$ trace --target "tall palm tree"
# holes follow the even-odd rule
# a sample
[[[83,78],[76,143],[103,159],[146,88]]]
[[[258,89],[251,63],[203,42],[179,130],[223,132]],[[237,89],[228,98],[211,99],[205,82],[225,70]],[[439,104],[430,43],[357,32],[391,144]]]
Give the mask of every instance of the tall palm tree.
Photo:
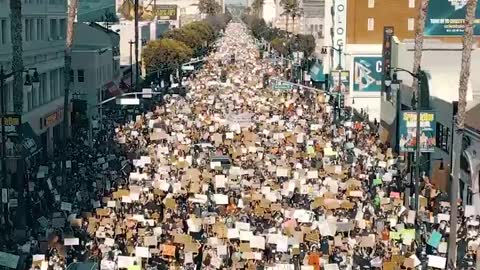
[[[13,90],[14,88],[13,94],[14,112],[18,114],[23,114],[23,72],[17,72],[24,69],[23,62],[23,47],[22,34],[23,30],[22,23],[22,0],[10,0],[10,4],[11,32],[12,54],[12,71],[18,71],[14,73]]]
[[[252,4],[252,8],[254,12],[254,15],[260,18],[262,14],[263,4],[264,6],[264,0],[254,0],[254,2]]]
[[[71,61],[71,53],[73,44],[74,34],[74,27],[75,19],[77,14],[78,0],[70,0],[70,4],[68,12],[68,17],[66,33],[66,44],[64,58],[64,111],[68,112],[69,105],[70,101],[69,97],[70,87]],[[63,145],[66,150],[66,145],[68,134],[69,118],[67,113],[64,113],[63,126]],[[62,170],[63,184],[66,180],[66,154],[63,150],[62,166]]]
[[[421,63],[422,53],[424,38],[424,32],[426,16],[428,9],[429,4],[429,0],[422,0],[420,8],[418,13],[417,20],[415,35],[414,55],[413,74],[417,74],[420,68]],[[412,86],[413,90],[419,92],[417,79],[414,79]],[[419,97],[419,93],[417,92],[417,97]]]
[[[294,7],[290,14],[292,18],[292,33],[295,34],[295,18],[298,18],[302,16],[303,14],[303,9],[298,6],[298,1],[294,1],[297,3],[297,6]]]
[[[466,106],[467,102],[466,97],[470,73],[472,48],[474,41],[473,37],[475,16],[478,0],[468,0],[466,10],[465,25],[463,39],[463,46],[461,66],[458,95],[458,110],[456,118],[456,132],[454,132],[453,153],[453,176],[451,190],[451,202],[450,225],[450,232],[456,232],[457,230],[458,211],[457,206],[459,187],[460,159],[463,150],[462,147],[462,142],[464,133],[466,110]],[[449,236],[448,260],[449,264],[456,265],[457,254],[457,233],[450,233]]]
[[[290,18],[297,8],[298,10],[299,4],[298,0],[280,0],[280,5],[282,6],[283,10],[282,16],[285,16],[286,22],[285,20],[286,25],[285,30],[288,34],[289,16]]]

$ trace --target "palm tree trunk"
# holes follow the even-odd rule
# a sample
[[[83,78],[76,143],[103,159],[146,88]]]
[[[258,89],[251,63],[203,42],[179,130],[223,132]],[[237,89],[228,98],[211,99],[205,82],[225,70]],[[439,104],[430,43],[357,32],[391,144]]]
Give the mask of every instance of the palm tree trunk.
[[[289,15],[287,14],[285,14],[286,18],[286,25],[285,30],[287,34],[287,37],[289,32],[288,31],[289,19]]]
[[[292,34],[295,35],[295,16],[292,16]]]
[[[67,139],[68,135],[69,117],[69,102],[70,104],[69,94],[71,66],[71,52],[73,43],[74,33],[74,23],[75,21],[78,3],[78,0],[71,0],[69,9],[68,14],[68,18],[66,34],[66,46],[64,58],[64,107],[63,132],[63,149],[66,149]],[[62,159],[62,182],[65,183],[66,179],[66,152],[62,151],[63,158]]]
[[[23,30],[22,23],[22,0],[10,0],[11,20],[11,31],[12,53],[12,71],[14,71],[13,92],[14,111],[18,114],[22,114],[23,112],[23,48],[22,34]]]
[[[466,106],[466,97],[470,75],[471,59],[471,55],[473,43],[473,31],[475,16],[478,0],[468,0],[465,21],[465,27],[463,39],[463,46],[461,67],[458,94],[458,112],[456,118],[456,132],[454,132],[453,155],[454,162],[453,167],[453,176],[450,196],[451,200],[450,227],[448,255],[448,262],[451,264],[456,265],[457,260],[457,234],[458,210],[457,205],[459,188],[460,158],[463,150],[462,145],[465,124]]]
[[[23,45],[22,34],[23,30],[22,23],[22,0],[10,0],[11,37],[12,49],[12,61],[13,83],[13,98],[14,112],[18,114],[22,115],[24,110],[23,105],[23,77],[24,73],[23,54]],[[17,179],[12,179],[12,183],[16,182],[16,185],[12,185],[18,193],[18,201],[17,214],[13,221],[16,229],[23,230],[26,224],[26,212],[25,199],[23,195],[24,187],[24,159],[17,160]]]
[[[415,36],[414,55],[413,74],[417,74],[420,68],[421,62],[423,45],[424,37],[424,32],[426,16],[429,4],[429,0],[422,0],[418,15]],[[419,91],[417,79],[415,78],[412,85],[414,92]],[[417,97],[419,96],[418,92],[417,93]]]

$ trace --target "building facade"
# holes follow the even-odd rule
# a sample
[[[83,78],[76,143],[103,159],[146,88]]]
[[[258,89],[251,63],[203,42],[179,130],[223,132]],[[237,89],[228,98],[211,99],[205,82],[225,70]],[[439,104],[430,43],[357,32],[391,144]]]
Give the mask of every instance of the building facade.
[[[22,19],[23,29],[22,33],[23,43],[23,62],[26,69],[36,69],[39,75],[39,87],[23,88],[23,112],[21,116],[22,130],[22,137],[29,141],[28,145],[30,149],[24,158],[32,162],[40,158],[45,158],[54,153],[54,149],[58,147],[62,137],[61,124],[64,117],[69,115],[69,108],[64,108],[64,60],[67,14],[67,2],[60,0],[39,0],[35,1],[22,1]],[[10,22],[10,8],[0,8],[0,63],[6,72],[11,72],[12,51]],[[13,91],[22,91],[22,89],[13,89],[12,78],[6,80],[5,96],[6,112],[13,113]],[[8,7],[8,1],[4,0],[0,3],[1,7]]]
[[[98,112],[95,106],[108,97],[115,96],[120,94],[120,81],[121,77],[119,55],[119,35],[116,33],[107,29],[101,29],[100,26],[93,26],[81,23],[75,24],[75,37],[72,52],[72,72],[70,78],[72,85],[72,94],[78,99],[86,101],[87,107],[87,115],[90,117],[97,116]]]

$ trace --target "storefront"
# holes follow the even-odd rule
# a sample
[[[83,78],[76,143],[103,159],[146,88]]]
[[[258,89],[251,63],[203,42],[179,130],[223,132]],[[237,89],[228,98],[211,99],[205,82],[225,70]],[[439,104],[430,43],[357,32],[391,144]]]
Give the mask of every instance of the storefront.
[[[46,150],[44,150],[47,155],[52,155],[55,149],[60,146],[62,140],[62,136],[61,123],[64,117],[64,108],[60,107],[54,111],[47,114],[40,118],[40,129],[45,131],[41,134],[42,142],[42,147]]]

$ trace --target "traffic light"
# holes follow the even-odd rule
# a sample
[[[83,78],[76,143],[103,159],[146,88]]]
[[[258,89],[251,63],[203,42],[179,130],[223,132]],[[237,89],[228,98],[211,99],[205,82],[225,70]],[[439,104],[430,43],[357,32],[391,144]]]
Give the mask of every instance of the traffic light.
[[[321,54],[325,54],[324,55],[328,53],[328,47],[324,46],[323,48],[322,46],[321,53]]]
[[[339,108],[343,108],[341,109],[345,108],[345,99],[343,95],[341,94],[340,93],[338,97],[339,99]]]

